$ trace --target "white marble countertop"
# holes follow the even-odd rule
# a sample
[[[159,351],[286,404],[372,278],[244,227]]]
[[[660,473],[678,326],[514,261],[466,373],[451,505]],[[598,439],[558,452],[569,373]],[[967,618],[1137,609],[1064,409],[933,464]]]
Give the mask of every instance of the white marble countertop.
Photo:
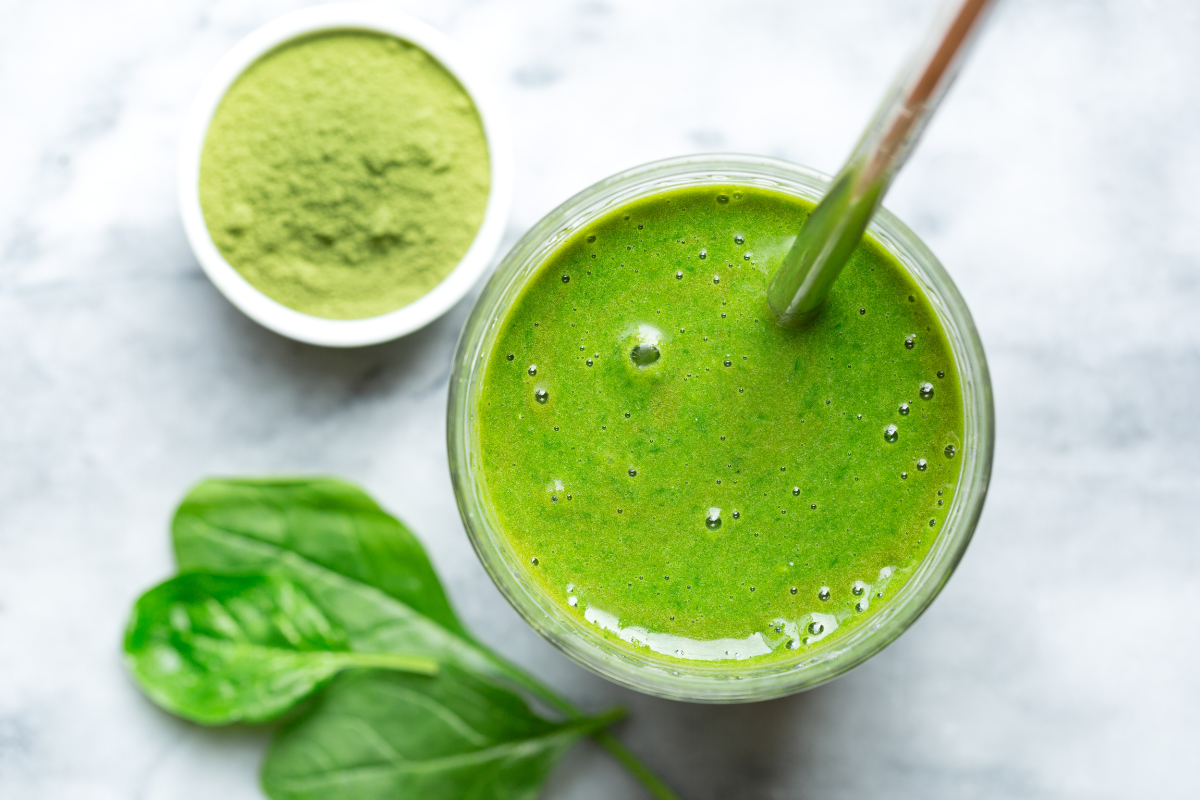
[[[191,482],[211,473],[329,472],[357,479],[419,532],[468,625],[494,646],[592,709],[619,702],[633,711],[619,733],[689,798],[1125,798],[1195,794],[1191,763],[1200,749],[1200,167],[1200,12],[1191,0],[1085,2],[1009,0],[887,201],[944,261],[975,314],[994,377],[998,435],[992,491],[974,542],[942,596],[910,631],[877,658],[831,685],[785,700],[735,707],[688,706],[632,694],[576,667],[529,630],[500,598],[471,553],[452,500],[443,435],[449,357],[470,301],[422,332],[388,345],[345,353],[303,346],[267,333],[230,307],[202,275],[184,240],[174,200],[174,156],[183,113],[208,68],[251,28],[304,4],[290,0],[3,0],[0,30],[0,767],[0,798],[255,799],[264,731],[205,731],[162,714],[133,687],[120,660],[120,637],[133,599],[171,572],[168,515]],[[931,14],[935,0],[724,0],[446,0],[399,4],[473,49],[489,67],[515,123],[518,179],[508,243],[566,196],[619,169],[672,154],[718,150],[762,153],[835,170],[896,66]],[[545,798],[639,797],[634,783],[598,749],[582,745],[551,780]]]

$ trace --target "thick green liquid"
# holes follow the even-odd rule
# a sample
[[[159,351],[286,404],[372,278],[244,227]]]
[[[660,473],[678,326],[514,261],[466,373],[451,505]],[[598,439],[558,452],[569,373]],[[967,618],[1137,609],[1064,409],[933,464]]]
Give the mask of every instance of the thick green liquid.
[[[584,624],[604,631],[616,643],[671,662],[806,658],[869,621],[910,577],[937,536],[954,494],[963,429],[960,382],[944,331],[924,294],[896,259],[868,236],[856,251],[818,317],[799,331],[779,328],[765,303],[767,281],[813,206],[806,201],[755,187],[714,186],[678,189],[637,200],[595,221],[557,248],[507,312],[486,366],[477,420],[487,492],[507,541],[534,586]]]

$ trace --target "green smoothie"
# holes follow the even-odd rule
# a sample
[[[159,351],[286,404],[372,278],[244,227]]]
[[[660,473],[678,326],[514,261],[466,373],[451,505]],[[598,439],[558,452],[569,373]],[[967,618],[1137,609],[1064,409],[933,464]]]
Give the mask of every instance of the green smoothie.
[[[621,646],[673,663],[805,659],[870,621],[909,579],[938,535],[955,492],[963,428],[963,401],[951,347],[930,302],[902,265],[869,234],[859,246],[819,315],[801,330],[779,328],[765,302],[767,283],[813,206],[805,200],[759,188],[730,185],[680,188],[645,197],[612,211],[565,240],[546,260],[505,315],[485,369],[476,420],[487,495],[508,545],[545,599]]]

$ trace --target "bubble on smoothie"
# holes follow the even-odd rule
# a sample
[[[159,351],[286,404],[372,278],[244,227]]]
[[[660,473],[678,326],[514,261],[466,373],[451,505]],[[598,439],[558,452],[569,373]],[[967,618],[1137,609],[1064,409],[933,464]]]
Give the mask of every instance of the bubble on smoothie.
[[[889,424],[884,431],[884,437],[887,442],[892,443],[896,442],[898,439],[898,427],[894,424]]]
[[[731,367],[732,365],[732,361],[728,359],[725,359],[723,363],[725,367]]]
[[[904,344],[905,348],[912,350],[915,346],[915,335],[910,335],[904,339]]]
[[[541,563],[540,562],[537,556],[531,558],[531,563],[533,566],[537,566]]]
[[[919,390],[919,394],[922,399],[931,399],[934,395],[934,388],[932,383],[928,382],[924,382],[920,384]]]
[[[752,256],[752,252],[746,251],[743,256],[743,259],[747,261],[751,260]]]
[[[919,471],[925,471],[928,465],[926,459],[922,458],[917,460],[916,466]]]
[[[705,522],[707,528],[714,531],[720,529],[722,525],[722,520],[720,514],[721,509],[716,507],[710,507]]]
[[[800,489],[798,486],[794,486],[792,490],[792,494],[797,497],[800,493]]]
[[[682,279],[683,275],[683,271],[677,271],[675,277],[678,279]]]
[[[808,627],[808,632],[813,635],[818,635],[824,632],[824,626],[821,622],[813,620]]]
[[[945,456],[948,458],[953,458],[956,452],[956,447],[952,444],[948,444],[944,450]]]
[[[587,238],[587,242],[592,243],[596,241],[596,236],[594,235],[589,235]]]
[[[585,362],[587,366],[592,367],[594,363],[592,358],[587,358]]]
[[[859,580],[854,582],[852,589],[852,594],[856,596],[863,596],[867,589],[867,585],[863,581]]]
[[[739,511],[735,509],[732,513],[732,518],[736,520],[740,518],[740,513]]]
[[[632,468],[628,470],[628,475],[631,477],[635,477],[637,474],[637,470]]]
[[[535,376],[537,373],[537,366],[532,364],[528,367],[527,371],[530,376]]]
[[[513,353],[509,353],[506,357],[508,361],[513,361],[515,356]]]
[[[787,649],[792,650],[796,649],[800,646],[798,640],[791,639],[787,641],[786,646]]]
[[[699,252],[699,258],[702,259],[706,259],[707,255],[707,250],[702,248]]]
[[[719,275],[714,275],[713,279],[713,283],[715,284],[719,284],[720,280],[720,279]]]
[[[547,391],[543,389],[536,389],[534,395],[536,401],[541,404],[545,404],[548,400],[549,396]]]
[[[790,588],[790,593],[795,596],[798,592],[798,587],[794,586]]]
[[[640,324],[625,334],[625,345],[630,347],[630,358],[633,364],[640,368],[647,368],[660,360],[661,354],[659,346],[663,339],[663,334],[658,328],[648,324]]]
[[[826,586],[822,586],[819,590],[817,595],[819,600],[823,602],[828,601],[831,595],[831,591],[830,587]]]
[[[578,602],[578,597],[573,595],[568,598],[568,605],[571,607],[575,607]]]
[[[562,281],[564,284],[569,283],[570,279],[570,275],[565,274],[563,275],[562,276]]]
[[[898,408],[898,412],[902,415],[906,415],[909,413],[910,407],[907,402],[901,402]]]
[[[729,201],[729,197],[723,194],[717,195],[717,201],[722,204],[727,204]]]
[[[739,234],[734,236],[735,245],[736,244],[740,245],[744,244],[745,240],[743,236]]]
[[[902,480],[907,478],[909,473],[905,472],[901,472],[900,476]]]
[[[631,360],[639,367],[646,367],[656,362],[660,359],[661,353],[657,346],[652,344],[637,344],[632,349],[630,353]]]

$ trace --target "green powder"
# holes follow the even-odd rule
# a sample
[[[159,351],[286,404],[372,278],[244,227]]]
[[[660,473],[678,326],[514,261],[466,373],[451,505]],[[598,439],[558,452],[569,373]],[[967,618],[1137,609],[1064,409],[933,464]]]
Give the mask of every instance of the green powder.
[[[367,32],[341,31],[292,41],[257,60],[233,84],[214,115],[202,151],[199,186],[201,205],[212,239],[226,260],[260,291],[286,306],[321,318],[348,319],[380,315],[409,304],[434,288],[461,260],[482,222],[491,184],[487,141],[476,108],[460,83],[426,52],[396,38]]]

